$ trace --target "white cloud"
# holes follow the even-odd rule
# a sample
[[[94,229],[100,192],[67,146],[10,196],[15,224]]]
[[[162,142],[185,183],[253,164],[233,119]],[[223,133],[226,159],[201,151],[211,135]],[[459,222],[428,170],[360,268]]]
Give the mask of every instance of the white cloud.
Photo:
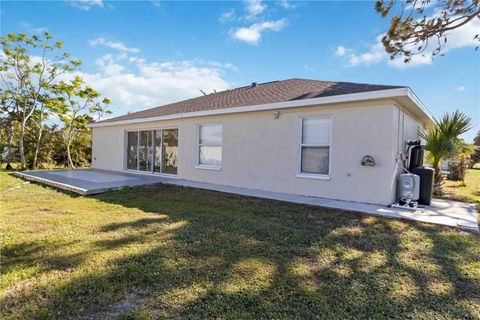
[[[247,16],[244,18],[248,19],[251,19],[257,16],[262,13],[267,9],[267,5],[265,4],[260,0],[246,0],[247,1],[244,1],[245,5],[245,9],[247,12]]]
[[[356,66],[361,64],[365,64],[367,65],[380,62],[380,61],[384,60],[386,56],[385,49],[383,48],[383,44],[379,41],[381,37],[379,37],[374,45],[366,52],[360,54],[350,53],[348,56],[349,62],[351,66]]]
[[[397,68],[402,69],[421,66],[424,65],[429,65],[433,63],[433,61],[429,53],[412,56],[411,60],[407,63],[404,62],[403,58],[400,57],[394,60],[390,60],[388,55],[385,52],[385,59],[388,60],[388,64],[392,66]]]
[[[85,79],[88,84],[106,96],[112,99],[112,111],[117,115],[140,110],[198,96],[202,93],[198,89],[209,92],[225,90],[230,87],[230,83],[223,78],[223,69],[207,66],[203,66],[191,61],[146,62],[142,58],[134,61],[133,65],[124,66],[116,62],[107,63],[101,67],[99,73],[80,73]],[[131,67],[131,71],[127,71],[127,67]]]
[[[63,75],[61,80],[71,80],[75,74],[82,76],[88,84],[103,95],[112,99],[111,109],[114,116],[136,111],[198,96],[201,94],[199,88],[206,93],[228,89],[231,85],[228,81],[224,79],[224,75],[227,70],[238,70],[233,64],[215,61],[198,59],[185,61],[148,62],[143,58],[136,56],[130,56],[129,52],[122,51],[117,53],[110,53],[100,56],[95,62],[98,68],[98,72],[76,72]]]
[[[111,76],[111,77],[115,76],[123,74],[122,73],[125,69],[126,68],[119,64],[109,64],[104,67],[104,74],[107,76]]]
[[[234,9],[230,9],[230,10],[224,12],[220,15],[219,20],[222,24],[223,23],[234,20],[235,18],[235,11]]]
[[[389,56],[386,52],[382,43],[381,42],[381,36],[379,36],[376,43],[370,47],[370,49],[366,52],[358,54],[352,49],[345,48],[345,53],[343,56],[347,58],[348,66],[354,67],[361,65],[369,65],[376,64],[382,62],[387,62],[389,65],[399,69],[403,68],[407,68],[414,67],[422,65],[431,64],[433,59],[428,55],[417,55],[413,56],[409,63],[405,63],[402,58],[398,58],[394,60],[390,60]]]
[[[92,40],[89,40],[89,44],[92,46],[102,45],[119,51],[131,53],[138,53],[140,49],[128,47],[123,43],[118,41],[111,41],[100,37]]]
[[[103,0],[67,0],[67,2],[71,4],[73,6],[78,8],[82,10],[88,11],[89,10],[93,7],[97,6],[98,7],[103,7]]]
[[[479,45],[479,41],[474,39],[475,35],[480,34],[480,19],[473,19],[468,23],[458,28],[451,31],[447,36],[447,42],[445,48],[448,50],[464,47],[474,47]]]
[[[347,51],[347,49],[346,48],[342,46],[338,46],[335,52],[335,55],[339,57],[342,57],[346,55]]]
[[[125,69],[125,67],[118,62],[125,60],[129,57],[126,53],[122,52],[122,53],[115,55],[111,54],[107,54],[102,56],[95,61],[95,63],[98,67],[102,69],[105,74],[109,75],[113,75],[122,73]]]
[[[357,53],[352,49],[340,46],[336,48],[335,55],[347,60],[348,66],[369,65],[382,62],[388,62],[389,65],[398,68],[405,68],[416,67],[433,63],[432,57],[431,55],[436,46],[437,41],[430,41],[435,44],[428,46],[422,54],[413,55],[411,61],[406,64],[401,56],[394,60],[390,60],[389,56],[385,51],[381,39],[383,35],[379,35],[377,38],[375,43],[370,47],[368,51],[361,53]],[[474,19],[469,23],[452,31],[447,34],[447,42],[443,49],[443,53],[447,53],[449,51],[465,47],[474,47],[479,45],[478,40],[474,39],[475,35],[479,33],[480,27],[480,19]]]
[[[273,31],[277,32],[283,29],[287,24],[287,19],[283,18],[275,20],[267,20],[267,16],[274,12],[279,10],[277,9],[269,9],[267,5],[261,0],[243,0],[244,5],[245,15],[241,16],[237,16],[233,8],[220,14],[219,21],[222,23],[235,20],[239,22],[248,23],[246,26],[237,26],[229,30],[229,33],[231,38],[253,45],[257,45],[261,40],[263,31]],[[288,0],[279,0],[278,4],[287,10],[296,7],[287,1]]]
[[[266,21],[258,23],[252,24],[251,26],[238,28],[231,32],[231,36],[235,39],[245,42],[252,45],[257,45],[260,41],[262,36],[262,32],[267,31],[265,30],[273,31],[277,32],[283,29],[287,24],[287,19],[281,19],[274,21]]]
[[[215,61],[208,60],[206,61],[200,59],[196,59],[195,62],[199,64],[204,64],[206,65],[214,68],[227,70],[238,71],[238,68],[234,65],[230,63],[223,63]]]
[[[465,91],[465,87],[464,86],[460,86],[456,88],[456,91],[461,92]]]
[[[155,7],[160,7],[161,3],[160,4],[160,0],[152,0],[152,5]]]
[[[225,90],[231,87],[232,83],[225,79],[226,72],[236,71],[237,67],[230,63],[199,59],[179,61],[156,61],[150,62],[141,57],[133,56],[125,52],[112,52],[101,56],[94,62],[99,69],[95,72],[75,71],[61,74],[57,80],[69,81],[76,75],[80,75],[86,82],[90,86],[112,100],[112,104],[110,108],[113,112],[112,116],[116,116],[152,107],[200,96],[200,89],[208,93]],[[31,56],[32,65],[39,61],[42,57],[36,56]],[[3,50],[0,50],[0,58],[4,56]]]
[[[144,63],[145,61],[145,59],[137,57],[130,57],[128,60],[129,62],[134,63]]]
[[[359,54],[355,53],[354,50],[341,46],[337,47],[336,52],[335,50],[335,55],[339,57],[346,58],[349,66],[368,65],[380,62],[386,58],[386,54],[382,44],[380,41],[382,36],[379,36],[376,43],[366,52]]]
[[[306,71],[311,72],[315,71],[316,68],[315,67],[310,65],[305,64],[301,67]]]
[[[49,30],[45,27],[35,27],[30,24],[31,23],[25,22],[19,22],[18,25],[23,29],[29,33],[33,33],[37,34],[42,33]]]
[[[288,10],[289,9],[294,9],[298,6],[295,4],[293,4],[287,0],[280,0],[279,3],[281,7]]]

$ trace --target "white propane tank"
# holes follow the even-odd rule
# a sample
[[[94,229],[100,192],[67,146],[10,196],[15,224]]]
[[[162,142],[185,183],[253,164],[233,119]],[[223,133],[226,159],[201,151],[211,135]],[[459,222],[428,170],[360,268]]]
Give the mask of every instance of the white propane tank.
[[[419,198],[420,184],[420,177],[417,175],[409,173],[399,174],[398,183],[398,190],[400,199],[408,199],[416,202]]]

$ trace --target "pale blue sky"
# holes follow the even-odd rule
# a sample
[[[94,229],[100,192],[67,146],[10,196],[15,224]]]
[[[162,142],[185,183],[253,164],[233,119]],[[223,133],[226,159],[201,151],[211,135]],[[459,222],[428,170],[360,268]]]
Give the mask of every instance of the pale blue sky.
[[[388,20],[380,17],[374,10],[374,2],[362,1],[328,1],[308,2],[278,1],[220,2],[169,2],[165,1],[109,2],[98,0],[81,1],[1,2],[1,35],[11,32],[37,32],[46,28],[65,44],[65,48],[84,62],[81,71],[92,86],[112,99],[114,115],[201,95],[199,89],[208,92],[259,82],[298,77],[302,78],[410,86],[435,116],[458,108],[473,118],[476,128],[464,136],[469,142],[480,128],[480,55],[474,51],[473,33],[480,31],[480,22],[476,18],[472,24],[450,36],[446,54],[432,62],[421,57],[406,67],[402,62],[390,62],[377,38],[387,30]]]

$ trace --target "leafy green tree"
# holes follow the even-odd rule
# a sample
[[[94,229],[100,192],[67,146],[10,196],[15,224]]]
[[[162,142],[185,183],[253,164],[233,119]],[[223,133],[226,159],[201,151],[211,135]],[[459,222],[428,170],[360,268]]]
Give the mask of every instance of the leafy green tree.
[[[475,145],[476,147],[472,155],[471,156],[471,167],[473,167],[476,163],[480,163],[480,130],[479,130],[474,138],[473,143],[474,147]]]
[[[457,110],[451,114],[444,114],[439,120],[435,119],[435,125],[420,133],[421,137],[426,141],[426,146],[425,148],[435,171],[434,180],[434,191],[437,195],[441,193],[441,184],[443,179],[440,168],[440,163],[442,160],[451,158],[459,154],[464,146],[463,140],[458,137],[472,128],[471,119],[460,111]]]
[[[66,52],[60,52],[64,45],[59,41],[53,42],[50,32],[46,31],[39,35],[28,36],[24,33],[17,34],[13,33],[0,37],[0,42],[3,48],[3,52],[0,56],[0,71],[1,87],[0,95],[4,103],[1,111],[15,116],[20,124],[20,132],[18,138],[18,144],[20,155],[21,167],[26,168],[24,140],[28,122],[34,114],[39,105],[39,100],[44,92],[50,90],[52,84],[62,73],[73,70],[82,63],[77,60],[70,59],[70,54]]]
[[[456,166],[458,174],[458,180],[465,181],[466,169],[471,166],[471,157],[475,151],[475,146],[471,144],[465,143],[463,139],[460,139],[456,154],[453,158],[456,162]]]
[[[1,162],[7,162],[7,168],[11,168],[10,164],[14,159],[15,152],[14,143],[15,133],[17,125],[17,117],[14,111],[15,100],[13,98],[10,92],[6,90],[3,90],[0,86],[0,118],[1,124],[0,128],[1,142],[0,150],[1,154]]]
[[[39,97],[39,106],[36,111],[32,117],[35,123],[34,127],[36,128],[36,132],[35,149],[32,162],[32,168],[37,169],[39,157],[39,153],[42,146],[43,140],[43,133],[47,126],[43,123],[53,115],[58,115],[60,111],[59,108],[60,102],[54,95],[52,98],[52,92],[47,91]]]
[[[480,147],[480,130],[479,130],[474,138],[473,143],[475,145],[479,147]]]
[[[11,168],[10,162],[15,161],[16,149],[14,146],[15,131],[16,131],[17,124],[10,115],[0,117],[0,163],[6,162],[7,168]]]
[[[480,147],[476,147],[472,155],[471,156],[471,161],[470,166],[472,169],[474,165],[478,163],[480,163]]]
[[[81,132],[88,130],[87,125],[95,121],[94,117],[99,120],[105,114],[112,113],[106,108],[111,102],[109,98],[101,97],[100,93],[85,84],[84,80],[80,76],[76,76],[73,80],[66,82],[62,81],[54,86],[54,91],[58,98],[59,102],[58,107],[59,113],[59,117],[64,126],[64,140],[66,145],[68,168],[75,168],[72,157],[72,144]]]
[[[75,139],[72,143],[71,149],[72,151],[71,156],[73,164],[78,167],[83,167],[90,166],[91,162],[92,148],[92,139],[91,130],[80,130],[77,134]]]
[[[480,0],[408,0],[404,1],[396,0],[378,0],[375,5],[376,11],[384,17],[388,16],[392,13],[389,29],[382,39],[382,43],[392,59],[399,56],[403,57],[404,62],[409,62],[414,55],[424,54],[427,50],[431,50],[431,59],[438,55],[442,55],[450,32],[467,24],[480,17]],[[480,42],[480,29],[477,34],[472,36],[472,40],[476,40]]]

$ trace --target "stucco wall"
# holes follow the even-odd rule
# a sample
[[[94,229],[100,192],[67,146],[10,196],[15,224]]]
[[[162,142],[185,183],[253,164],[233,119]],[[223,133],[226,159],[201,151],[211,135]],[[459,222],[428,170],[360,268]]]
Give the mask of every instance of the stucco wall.
[[[280,110],[280,118],[274,119],[272,111],[266,111],[162,121],[143,124],[101,127],[93,128],[93,167],[102,169],[124,171],[125,129],[149,129],[167,127],[179,127],[179,160],[178,177],[182,179],[280,192],[371,203],[390,204],[395,196],[395,187],[397,143],[398,135],[397,128],[398,108],[391,102],[376,103],[327,106]],[[328,115],[332,117],[332,132],[330,180],[309,179],[296,177],[297,170],[300,116]],[[221,172],[196,168],[197,125],[205,123],[223,123],[223,160]],[[364,167],[360,165],[361,158],[368,154],[373,156],[378,164],[374,167]]]

